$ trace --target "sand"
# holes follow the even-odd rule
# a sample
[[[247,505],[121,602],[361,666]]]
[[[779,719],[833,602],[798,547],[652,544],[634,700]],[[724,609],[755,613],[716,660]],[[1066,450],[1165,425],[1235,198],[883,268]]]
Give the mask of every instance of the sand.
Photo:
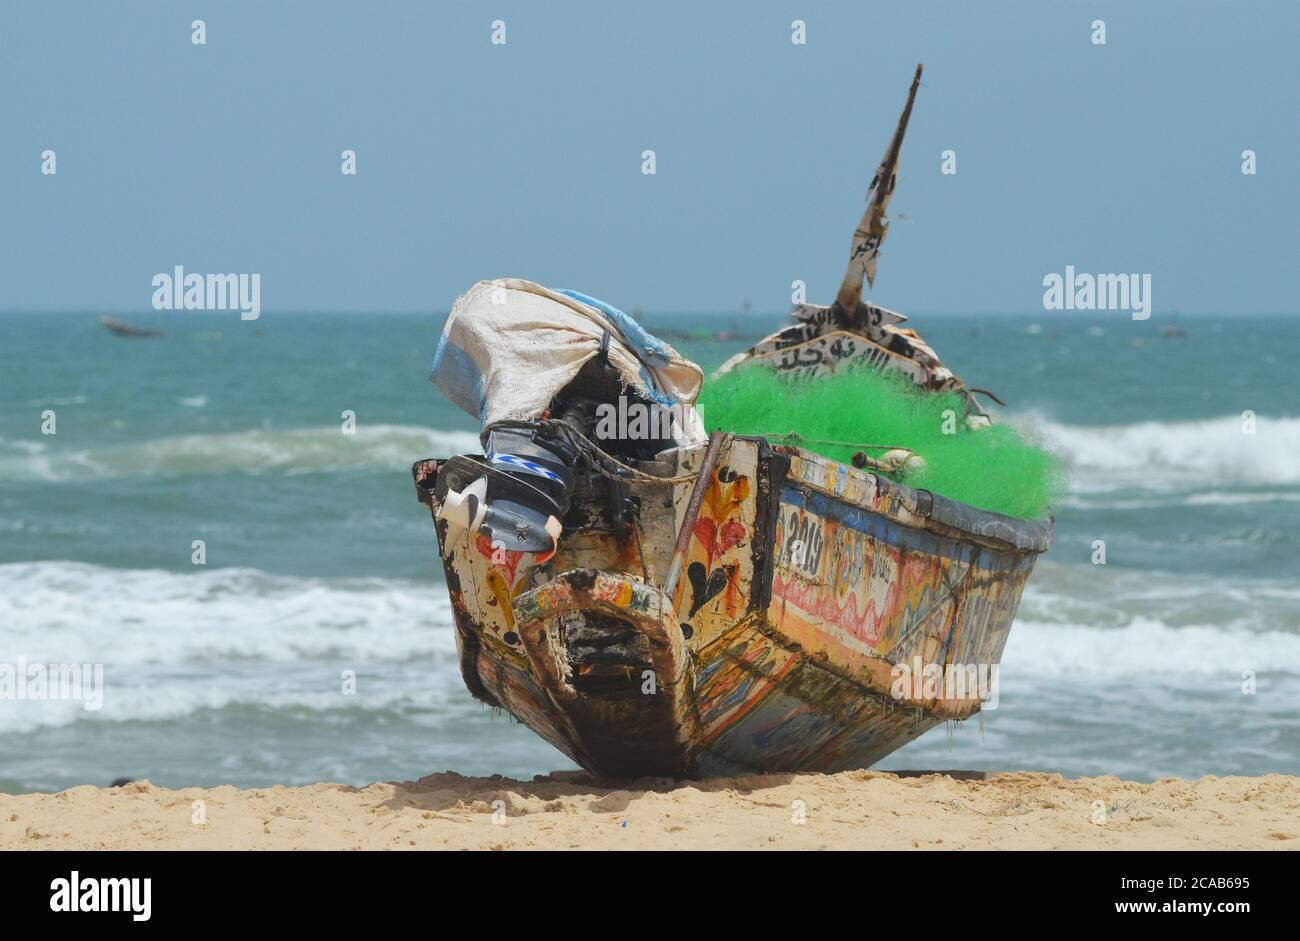
[[[860,771],[829,775],[769,775],[691,782],[644,780],[631,783],[598,781],[578,772],[540,776],[531,782],[436,773],[413,783],[380,783],[361,788],[333,784],[241,790],[230,786],[170,790],[139,781],[118,788],[78,787],[55,794],[0,795],[0,849],[976,849],[1300,849],[1300,778],[1280,775],[1129,782],[1110,776],[1074,780],[1042,773],[1006,773],[968,779],[940,774],[905,775]]]

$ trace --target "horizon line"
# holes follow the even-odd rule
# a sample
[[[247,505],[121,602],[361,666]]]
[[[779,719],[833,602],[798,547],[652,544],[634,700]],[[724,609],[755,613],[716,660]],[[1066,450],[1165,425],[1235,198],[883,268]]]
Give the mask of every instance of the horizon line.
[[[171,315],[207,314],[228,315],[241,313],[237,307],[227,310],[168,310],[140,309],[38,308],[25,307],[21,308],[0,308],[0,316],[32,314],[103,316],[149,316],[165,313]],[[1066,315],[1063,319],[1092,316],[1128,315],[1128,310],[938,310],[902,312],[910,320],[916,317],[1029,316]],[[328,308],[261,309],[259,319],[264,316],[356,315],[373,316],[447,316],[451,310]],[[716,310],[648,310],[633,308],[630,316],[711,316],[741,318],[789,318],[790,312],[752,310],[748,311]],[[1300,311],[1252,310],[1217,311],[1171,309],[1151,312],[1149,319],[1174,316],[1201,317],[1260,316],[1296,316]]]

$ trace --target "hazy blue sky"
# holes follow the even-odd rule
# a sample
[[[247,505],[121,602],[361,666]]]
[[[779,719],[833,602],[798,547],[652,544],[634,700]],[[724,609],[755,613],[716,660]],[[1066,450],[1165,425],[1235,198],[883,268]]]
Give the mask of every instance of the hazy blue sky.
[[[1155,313],[1300,311],[1300,3],[1290,0],[1091,2],[767,2],[619,4],[567,2],[45,2],[6,0],[0,8],[0,309],[148,310],[153,275],[183,264],[191,272],[260,272],[263,310],[441,310],[478,278],[518,275],[649,311],[786,310],[793,278],[807,281],[811,301],[832,300],[869,179],[892,131],[916,62],[926,65],[892,209],[895,221],[870,298],[908,312],[1040,310],[1047,272],[1151,272]],[[344,148],[358,151],[358,175],[339,173]],[[57,176],[40,174],[40,152],[57,151]],[[791,45],[791,20],[807,21],[807,45]],[[507,45],[490,44],[490,22],[507,21]],[[192,19],[206,20],[207,46],[191,45]],[[940,153],[956,150],[958,174],[940,174]],[[1108,44],[1092,45],[1090,22],[1105,19]],[[1242,175],[1240,153],[1257,151],[1258,174]],[[657,175],[641,174],[643,149],[657,151]]]

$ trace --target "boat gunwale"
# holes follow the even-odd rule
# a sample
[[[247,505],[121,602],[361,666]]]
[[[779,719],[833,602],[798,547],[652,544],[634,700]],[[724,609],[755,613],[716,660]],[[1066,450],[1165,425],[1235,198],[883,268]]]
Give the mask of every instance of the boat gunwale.
[[[853,467],[795,445],[774,443],[764,436],[736,434],[732,440],[747,442],[780,454],[823,467],[837,479],[854,480],[876,490],[879,494],[892,496],[910,518],[899,518],[899,513],[884,511],[886,515],[905,525],[930,529],[930,523],[941,531],[937,534],[969,541],[995,549],[1040,554],[1052,546],[1055,519],[1027,520],[979,508],[924,489],[910,487],[879,474]],[[684,456],[705,449],[707,442],[662,450],[652,460],[628,462],[635,471],[652,464],[662,468],[665,462],[680,462]],[[797,476],[789,470],[782,486],[791,484],[814,490],[831,498],[853,505],[860,504],[834,489]],[[451,458],[435,458],[439,463],[444,464]],[[864,505],[871,513],[883,511]],[[664,487],[674,486],[665,480]]]
[[[1024,552],[1043,553],[1052,545],[1055,519],[1027,520],[983,509],[919,488],[913,488],[882,475],[859,469],[792,444],[775,443],[763,436],[737,434],[734,440],[769,446],[772,451],[825,467],[837,477],[841,475],[876,488],[878,493],[893,495],[913,519],[899,519],[902,524],[915,526],[919,520],[936,524],[945,530],[941,535],[967,540],[996,549]],[[786,483],[809,488],[837,500],[854,505],[858,503],[833,489],[793,475],[792,471],[787,474]],[[684,454],[703,448],[703,443],[660,452],[655,460],[671,459],[674,452]],[[881,512],[868,506],[863,508],[874,512]]]

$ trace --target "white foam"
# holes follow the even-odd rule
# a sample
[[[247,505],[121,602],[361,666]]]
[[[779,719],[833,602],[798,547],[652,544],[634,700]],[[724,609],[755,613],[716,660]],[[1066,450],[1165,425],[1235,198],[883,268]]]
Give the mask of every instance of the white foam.
[[[274,575],[251,569],[198,569],[192,573],[119,569],[73,562],[44,561],[0,565],[0,662],[104,664],[104,709],[87,713],[78,702],[0,702],[0,733],[86,721],[166,720],[238,705],[311,712],[414,706],[416,714],[434,704],[469,706],[459,678],[449,601],[443,584],[380,579],[328,579]],[[1103,573],[1090,566],[1067,566],[1044,562],[1027,591],[1001,663],[1003,680],[1132,684],[1133,680],[1191,690],[1226,689],[1239,683],[1241,670],[1256,671],[1263,692],[1272,678],[1300,678],[1300,636],[1293,623],[1300,587],[1286,582],[1218,582],[1163,573]],[[356,670],[361,693],[353,698],[339,693],[340,669]],[[1224,619],[1221,625],[1196,621],[1200,616]]]
[[[76,395],[72,396],[53,396],[31,399],[26,404],[37,407],[44,406],[60,406],[85,404],[88,400],[87,396],[83,395]]]
[[[422,684],[419,677],[409,676],[398,682],[385,682],[366,672],[364,664],[357,669],[356,692],[344,695],[340,670],[319,670],[314,676],[295,670],[291,686],[258,673],[209,675],[190,672],[130,669],[109,662],[103,670],[103,698],[98,708],[89,710],[78,700],[36,700],[0,701],[0,734],[25,732],[40,728],[53,728],[80,722],[125,722],[181,720],[200,711],[244,706],[268,710],[292,710],[321,713],[343,710],[387,710],[424,706],[447,698],[460,678],[453,665],[440,664],[427,670],[428,682]]]
[[[349,469],[405,469],[417,458],[478,452],[480,446],[476,433],[436,430],[404,425],[370,425],[359,423],[354,435],[343,434],[340,426],[288,429],[259,429],[223,434],[191,434],[81,450],[68,450],[47,441],[0,441],[0,479],[61,481],[66,480],[240,473],[249,474],[296,474]]]
[[[1044,677],[1121,679],[1142,676],[1154,682],[1195,685],[1203,678],[1217,677],[1226,682],[1238,681],[1243,670],[1253,671],[1262,678],[1271,673],[1300,676],[1300,634],[1277,631],[1255,632],[1204,625],[1172,627],[1157,619],[1138,616],[1119,628],[1101,628],[1017,619],[1004,652],[1001,670],[1006,674]]]
[[[1026,588],[1003,658],[1004,669],[1030,676],[1120,679],[1144,675],[1160,681],[1216,676],[1229,680],[1244,670],[1300,676],[1300,586],[1289,580],[1218,578],[1087,565],[1064,565],[1047,561],[1040,563]]]
[[[309,711],[387,708],[419,698],[423,707],[460,689],[450,604],[444,586],[380,579],[327,579],[280,576],[249,569],[201,569],[185,574],[154,570],[121,570],[81,563],[48,561],[0,565],[0,661],[9,664],[103,664],[103,708],[89,711],[76,701],[0,701],[0,734],[86,721],[162,720],[242,704],[266,708],[292,707]],[[357,695],[341,694],[343,669],[357,672]]]
[[[248,661],[297,663],[313,659],[402,662],[425,657],[444,656],[453,650],[451,609],[445,586],[380,579],[324,579],[273,575],[247,568],[203,569],[184,574],[157,570],[124,570],[73,562],[31,562],[0,565],[0,625],[4,638],[4,660],[24,655],[31,662],[100,662],[117,666]]]
[[[1230,630],[1295,632],[1300,629],[1300,584],[1293,579],[1226,577],[1132,569],[1118,565],[1064,564],[1047,559],[1038,563],[1023,596],[1019,611],[1026,620],[1109,628],[1126,626],[1132,616],[1152,616],[1175,628],[1204,625]]]
[[[1215,490],[1141,498],[1115,498],[1106,496],[1114,489],[1086,491],[1069,495],[1062,499],[1061,506],[1068,508],[1089,510],[1104,509],[1164,509],[1185,506],[1235,506],[1266,503],[1289,503],[1300,502],[1300,491],[1231,491]]]
[[[1254,434],[1244,434],[1240,415],[1198,421],[1180,422],[1148,422],[1126,425],[1092,427],[1060,424],[1046,419],[1036,422],[1038,430],[1070,469],[1072,489],[1078,492],[1093,492],[1132,486],[1155,490],[1176,486],[1216,484],[1300,484],[1300,418],[1257,416]]]

